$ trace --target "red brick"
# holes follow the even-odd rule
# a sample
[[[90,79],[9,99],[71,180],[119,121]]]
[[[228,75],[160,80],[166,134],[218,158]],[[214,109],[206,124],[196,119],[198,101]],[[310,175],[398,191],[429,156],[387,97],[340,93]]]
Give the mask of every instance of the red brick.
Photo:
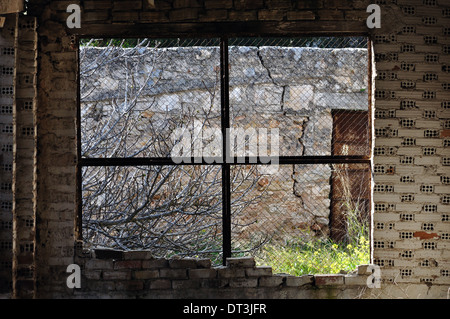
[[[286,286],[289,287],[300,287],[304,285],[309,285],[313,283],[313,275],[305,275],[301,276],[287,276],[286,279]]]
[[[423,231],[416,231],[415,233],[414,231],[413,237],[418,237],[418,238],[423,240],[424,239],[428,239],[439,238],[439,235],[436,233],[430,233]]]
[[[266,0],[266,6],[270,9],[288,9],[292,8],[292,1],[288,0]],[[303,2],[297,1],[295,1],[299,3],[298,5]],[[313,2],[317,2],[319,1],[315,1]]]
[[[171,21],[188,20],[194,20],[198,18],[198,9],[194,8],[185,8],[183,9],[173,10],[169,12],[169,17]]]
[[[110,0],[85,0],[84,3],[84,10],[93,10],[108,9],[112,7],[112,4]]]
[[[319,9],[324,7],[322,1],[312,0],[306,0],[302,1],[296,1],[296,8],[299,9]],[[270,0],[274,2],[278,2],[280,0]],[[284,0],[282,1],[286,1],[288,0]]]
[[[142,1],[140,0],[136,0],[132,1],[114,1],[113,8],[113,10],[122,11],[134,10],[138,10],[142,9]]]
[[[219,268],[217,269],[218,273],[218,277],[221,278],[230,278],[245,277],[245,268]]]
[[[230,21],[246,21],[257,20],[257,11],[251,10],[253,11],[230,11],[228,17]]]
[[[159,278],[159,271],[156,269],[152,270],[147,270],[135,271],[134,274],[134,278],[137,279],[152,279]]]
[[[199,0],[174,0],[173,3],[173,7],[176,8],[201,7],[201,4]]]
[[[249,268],[245,269],[246,275],[249,277],[255,277],[272,276],[272,267],[260,266],[261,267]]]
[[[316,286],[321,286],[330,285],[328,286],[343,285],[344,283],[344,275],[315,275],[314,277]]]
[[[279,21],[283,19],[284,15],[284,12],[280,10],[262,10],[258,12],[258,20],[275,20]]]
[[[234,6],[236,10],[243,10],[256,9],[263,8],[264,6],[264,1],[262,0],[235,0],[234,2]]]
[[[171,281],[167,279],[159,279],[150,282],[149,287],[151,289],[170,289],[171,287]]]
[[[123,257],[124,260],[148,260],[152,258],[152,255],[150,251],[126,251],[128,252],[124,252]]]
[[[187,270],[185,269],[160,269],[160,277],[165,278],[184,279],[188,278],[187,277]]]
[[[290,20],[315,20],[315,14],[311,11],[289,11],[287,14],[287,19]]]
[[[168,16],[166,12],[156,11],[150,11],[148,12],[140,12],[140,21],[143,22],[168,22],[169,20]]]
[[[82,16],[82,22],[104,21],[109,19],[109,14],[108,12],[104,10],[99,10],[101,11],[95,11],[85,12]]]
[[[343,11],[339,10],[335,9],[337,10],[320,10],[318,14],[319,14],[320,20],[344,20],[344,16]]]
[[[159,259],[146,260],[142,261],[142,268],[145,269],[164,268],[169,267],[169,263],[167,259],[161,258],[157,258]]]
[[[116,290],[133,291],[137,290],[141,290],[144,288],[144,284],[143,281],[137,280],[129,280],[125,281],[117,281],[115,282],[115,286]]]
[[[202,13],[199,17],[199,21],[210,22],[215,21],[226,20],[228,17],[228,11],[225,9],[215,9],[211,10],[207,10],[203,15]]]
[[[450,135],[450,129],[444,129],[446,130],[441,130],[440,132],[440,136],[441,138],[445,137],[449,137]]]
[[[196,268],[197,266],[196,260],[191,258],[184,258],[182,259],[171,259],[169,260],[169,264],[170,268]]]
[[[230,287],[235,288],[253,288],[258,286],[258,278],[230,278],[229,283]],[[264,278],[268,278],[270,277],[266,277]]]
[[[255,262],[254,258],[250,257],[244,257],[238,258],[240,257],[236,258],[227,258],[226,261],[226,266],[232,268],[238,268],[253,267],[255,266]]]
[[[113,261],[111,260],[92,259],[91,259],[90,259],[86,261],[85,266],[86,269],[113,269]]]
[[[352,8],[352,0],[325,0],[324,3],[324,7],[327,8],[332,8],[347,9]]]
[[[172,281],[172,288],[175,289],[186,289],[199,288],[200,286],[200,281],[198,280],[194,280],[190,279],[192,280],[176,280]]]
[[[131,271],[104,271],[102,275],[102,278],[105,280],[127,280],[131,279]]]
[[[197,268],[211,268],[211,260],[206,258],[201,258],[203,259],[198,259],[196,260],[197,264]]]
[[[233,1],[231,0],[209,0],[205,1],[205,8],[208,9],[229,9],[233,7]]]
[[[128,12],[118,12],[113,15],[113,22],[128,22],[135,21],[139,20],[139,12],[137,11],[130,11]]]
[[[217,271],[214,269],[189,269],[189,278],[216,278],[217,274]]]
[[[142,261],[140,260],[123,260],[119,261],[115,261],[114,264],[114,269],[141,269],[142,267]]]
[[[261,277],[259,280],[259,286],[262,287],[280,287],[283,283],[283,276],[272,276],[268,277]]]

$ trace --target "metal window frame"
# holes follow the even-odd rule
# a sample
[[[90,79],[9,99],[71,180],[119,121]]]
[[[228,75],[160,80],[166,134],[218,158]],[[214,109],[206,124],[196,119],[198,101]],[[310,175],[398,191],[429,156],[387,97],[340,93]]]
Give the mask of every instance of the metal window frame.
[[[220,58],[221,112],[222,150],[223,158],[220,164],[204,158],[199,159],[192,157],[187,161],[176,163],[170,158],[161,157],[127,158],[81,158],[81,143],[80,68],[79,49],[77,51],[78,70],[77,75],[78,88],[77,97],[77,161],[76,165],[77,187],[77,219],[75,223],[75,232],[78,239],[82,241],[82,168],[93,166],[142,166],[165,165],[220,165],[222,172],[222,243],[223,265],[226,265],[226,259],[232,256],[231,205],[231,165],[243,165],[250,164],[268,165],[266,160],[263,164],[259,158],[241,157],[231,157],[231,162],[226,160],[227,149],[229,145],[226,132],[230,127],[229,82],[228,40],[231,35],[217,34],[212,36],[203,36],[199,34],[194,38],[220,38]],[[300,164],[371,164],[371,150],[369,155],[352,156],[331,155],[327,156],[280,156],[276,158],[279,165]],[[330,33],[307,33],[302,36],[364,36],[368,38],[368,87],[369,145],[369,149],[372,150],[373,136],[372,119],[372,68],[371,63],[372,59],[371,40],[368,34],[354,33]],[[281,34],[277,33],[260,35],[239,33],[231,34],[233,38],[242,36],[249,37],[301,37],[301,34]],[[159,35],[152,38],[191,38],[185,34],[181,34],[178,37]],[[77,36],[75,42],[78,49],[79,47],[79,38],[87,38],[89,35]],[[109,35],[104,38],[120,38],[120,36],[113,36]],[[133,38],[127,34],[121,37]]]

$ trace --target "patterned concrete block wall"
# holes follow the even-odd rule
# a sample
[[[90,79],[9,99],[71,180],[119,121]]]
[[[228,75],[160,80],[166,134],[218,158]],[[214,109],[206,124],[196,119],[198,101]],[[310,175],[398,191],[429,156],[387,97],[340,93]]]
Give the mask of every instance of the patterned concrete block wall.
[[[376,75],[374,97],[374,167],[373,262],[381,266],[382,289],[369,291],[365,297],[445,298],[450,281],[449,274],[449,152],[449,46],[450,4],[443,0],[373,0],[381,6],[381,29],[368,30],[366,6],[373,1],[362,0],[284,1],[256,0],[209,0],[177,1],[155,0],[155,7],[150,7],[147,1],[82,1],[82,28],[69,30],[65,24],[67,6],[78,1],[51,1],[29,0],[28,14],[38,18],[38,58],[37,103],[35,113],[36,148],[34,162],[34,177],[27,176],[34,189],[34,213],[36,217],[34,293],[35,297],[88,296],[103,296],[112,289],[133,297],[136,286],[146,290],[146,297],[156,297],[145,282],[131,283],[139,275],[133,270],[122,279],[130,284],[122,285],[114,280],[114,287],[99,283],[87,293],[66,288],[67,266],[79,260],[75,258],[76,176],[77,54],[73,35],[121,36],[160,32],[190,36],[200,33],[234,32],[299,34],[303,32],[353,32],[370,34],[373,40]],[[115,268],[113,259],[103,264],[87,256],[82,275],[100,283],[108,267]],[[262,282],[279,279],[253,279],[251,270],[237,287],[226,287],[242,297],[246,291],[259,291]],[[190,271],[186,270],[183,284],[171,281],[168,296],[193,292],[187,288],[191,283]],[[280,297],[273,288],[255,296]],[[166,280],[169,273],[158,268],[158,278]],[[85,264],[96,263],[97,273]],[[223,287],[213,287],[218,295]]]
[[[1,121],[2,125],[1,146],[1,177],[2,183],[1,194],[1,215],[0,234],[1,238],[0,293],[10,292],[12,288],[23,297],[31,297],[34,290],[33,269],[34,225],[33,198],[33,173],[34,133],[33,109],[36,93],[36,44],[35,17],[18,17],[14,14],[9,14],[2,32],[1,51]]]
[[[389,4],[383,16],[385,23],[392,23],[386,32],[376,32],[374,36],[374,46],[377,77],[375,81],[375,106],[374,195],[373,236],[374,248],[373,252],[374,262],[382,267],[383,279],[388,282],[429,285],[449,285],[450,251],[449,196],[450,192],[449,141],[450,97],[449,86],[450,40],[449,36],[450,8],[448,2],[424,0],[408,1],[398,0],[396,5]]]
[[[11,290],[12,284],[12,229],[13,225],[12,208],[13,204],[12,185],[13,149],[13,125],[14,77],[14,43],[15,17],[9,14],[3,28],[0,33],[0,119],[0,186],[0,293],[5,293]]]

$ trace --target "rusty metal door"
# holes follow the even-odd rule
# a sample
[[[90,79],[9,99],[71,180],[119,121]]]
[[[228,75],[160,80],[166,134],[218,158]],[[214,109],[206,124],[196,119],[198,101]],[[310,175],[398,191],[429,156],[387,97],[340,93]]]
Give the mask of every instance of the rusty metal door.
[[[334,164],[332,172],[331,191],[330,236],[333,240],[340,241],[345,241],[348,236],[347,223],[349,213],[355,213],[360,220],[370,218],[370,202],[371,198],[370,185],[371,178],[370,165],[366,164]],[[333,136],[332,151],[333,155],[370,155],[370,138],[369,113],[365,111],[338,110],[333,113]]]

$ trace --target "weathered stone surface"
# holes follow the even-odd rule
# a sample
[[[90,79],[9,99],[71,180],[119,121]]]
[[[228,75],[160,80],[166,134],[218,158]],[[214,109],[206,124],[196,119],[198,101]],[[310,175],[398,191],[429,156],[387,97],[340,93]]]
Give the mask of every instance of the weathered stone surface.
[[[145,269],[151,269],[168,267],[169,263],[170,262],[166,259],[162,258],[156,258],[158,259],[146,260],[142,261],[142,268]]]
[[[259,280],[259,286],[262,287],[277,287],[282,285],[284,277],[282,276],[271,276],[269,277],[261,277]]]
[[[343,285],[344,283],[344,275],[327,275],[329,274],[324,275],[320,274],[321,275],[315,275],[314,277],[314,281],[316,286],[330,286]]]
[[[108,270],[109,271],[103,271],[102,275],[102,279],[107,280],[127,280],[131,279],[131,271],[127,270],[116,270],[112,271]]]
[[[164,269],[160,269],[160,276],[161,278],[180,279],[187,279],[187,269],[172,269],[162,268]]]
[[[232,288],[253,288],[258,286],[258,278],[231,278],[229,281],[229,286]]]
[[[287,276],[286,279],[286,286],[289,287],[300,287],[304,285],[312,284],[314,279],[314,276],[312,275],[305,275],[303,276]]]
[[[124,257],[123,255],[124,260],[148,260],[152,258],[152,254],[151,251],[147,251],[143,250],[144,251],[128,251],[124,252]]]
[[[217,271],[214,269],[189,269],[189,278],[216,278],[217,276]]]
[[[345,275],[344,280],[345,285],[350,286],[358,286],[362,287],[365,285],[367,285],[367,282],[368,276],[351,274],[352,275]]]
[[[137,279],[152,279],[159,278],[159,271],[157,270],[140,270],[134,272],[134,278]]]
[[[170,280],[166,279],[158,279],[150,281],[149,285],[149,289],[169,289],[172,287],[172,283]]]
[[[178,258],[173,258],[169,260],[169,264],[170,268],[197,268],[197,263],[196,259],[192,258],[182,258],[184,259]]]
[[[113,260],[90,259],[86,261],[85,264],[86,269],[93,269],[91,270],[100,269],[113,269]]]
[[[247,276],[250,277],[257,277],[272,276],[272,267],[262,266],[258,266],[260,267],[251,268],[247,268],[245,271]]]
[[[142,261],[140,260],[120,260],[114,262],[114,269],[138,269],[142,268]]]
[[[226,259],[226,266],[232,269],[233,268],[239,268],[254,267],[255,265],[255,261],[253,257],[231,257]]]
[[[218,278],[220,279],[237,278],[241,277],[245,277],[246,273],[245,272],[245,268],[234,268],[218,267],[217,270]]]

